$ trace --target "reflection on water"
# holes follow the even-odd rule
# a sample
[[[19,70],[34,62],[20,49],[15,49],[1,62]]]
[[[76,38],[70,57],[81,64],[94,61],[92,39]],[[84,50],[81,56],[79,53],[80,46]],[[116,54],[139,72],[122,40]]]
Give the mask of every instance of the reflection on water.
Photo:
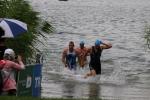
[[[65,83],[64,82],[63,87],[62,89],[64,94],[63,93],[63,97],[69,97],[73,98],[75,93],[77,93],[75,91],[76,87],[75,89],[76,85],[73,83]]]
[[[150,100],[150,87],[149,89],[150,81],[150,70],[149,66],[150,60],[150,55],[146,51],[144,47],[144,42],[143,38],[145,25],[150,24],[150,0],[69,0],[66,2],[59,2],[59,0],[29,0],[34,7],[34,9],[41,12],[42,18],[49,20],[56,29],[56,34],[49,35],[47,40],[43,40],[44,43],[45,41],[46,47],[40,44],[38,48],[42,50],[45,57],[43,68],[42,91],[42,97],[53,97],[76,98],[99,98],[113,100]],[[63,64],[61,62],[61,53],[64,47],[67,47],[68,41],[73,40],[78,47],[80,41],[84,40],[86,46],[92,46],[97,38],[110,41],[114,45],[111,49],[103,51],[101,59],[102,61],[102,74],[99,78],[83,79],[82,77],[85,73],[89,71],[88,65],[84,70],[77,70],[80,71],[76,75],[69,73],[64,72]]]
[[[100,94],[100,88],[98,84],[89,84],[89,98],[90,98],[94,99],[95,97],[95,99],[98,98],[99,98]]]

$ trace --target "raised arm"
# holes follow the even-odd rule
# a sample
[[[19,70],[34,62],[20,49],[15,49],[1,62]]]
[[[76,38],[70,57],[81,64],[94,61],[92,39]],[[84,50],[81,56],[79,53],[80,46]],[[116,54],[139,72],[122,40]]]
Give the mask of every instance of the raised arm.
[[[18,54],[17,60],[22,69],[25,69],[25,66],[22,60],[22,57],[19,55]]]
[[[112,47],[112,44],[107,42],[108,43],[104,42],[101,41],[100,47],[103,49],[108,49]]]

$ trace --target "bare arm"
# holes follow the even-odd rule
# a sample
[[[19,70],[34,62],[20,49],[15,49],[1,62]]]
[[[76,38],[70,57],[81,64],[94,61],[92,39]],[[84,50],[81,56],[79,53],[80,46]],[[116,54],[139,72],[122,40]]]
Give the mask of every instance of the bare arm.
[[[21,64],[21,68],[24,69],[25,69],[25,66],[23,62],[22,61],[22,57],[19,55],[18,54],[17,60],[19,64],[20,66]]]
[[[65,59],[67,54],[67,50],[65,49],[62,54],[62,62],[65,66],[66,68],[67,66],[67,64]]]
[[[87,56],[89,56],[91,52],[92,48],[93,47],[88,47],[87,50]]]
[[[17,62],[9,61],[9,64],[11,64],[13,68],[17,69],[18,70],[26,69],[25,68],[25,66],[23,62],[22,63],[22,58],[19,54],[16,60],[17,60]]]
[[[110,43],[101,42],[103,43],[99,46],[103,49],[108,49],[112,47],[112,44]]]

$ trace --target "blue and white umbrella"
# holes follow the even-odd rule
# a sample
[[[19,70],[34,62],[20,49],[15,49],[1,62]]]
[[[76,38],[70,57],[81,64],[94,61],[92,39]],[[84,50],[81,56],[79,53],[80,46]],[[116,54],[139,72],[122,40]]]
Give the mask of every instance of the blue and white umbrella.
[[[13,38],[23,33],[27,32],[27,24],[22,22],[18,20],[12,19],[2,18],[4,19],[0,19],[0,27],[5,31],[5,35],[1,37],[8,38]]]

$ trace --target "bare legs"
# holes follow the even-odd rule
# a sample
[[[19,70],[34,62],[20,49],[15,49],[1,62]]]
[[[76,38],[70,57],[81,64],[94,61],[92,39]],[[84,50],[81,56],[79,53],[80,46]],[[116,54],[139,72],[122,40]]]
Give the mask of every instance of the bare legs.
[[[89,70],[91,71],[87,73],[84,77],[85,78],[92,76],[96,76],[96,73],[94,69],[91,69],[93,70]]]

